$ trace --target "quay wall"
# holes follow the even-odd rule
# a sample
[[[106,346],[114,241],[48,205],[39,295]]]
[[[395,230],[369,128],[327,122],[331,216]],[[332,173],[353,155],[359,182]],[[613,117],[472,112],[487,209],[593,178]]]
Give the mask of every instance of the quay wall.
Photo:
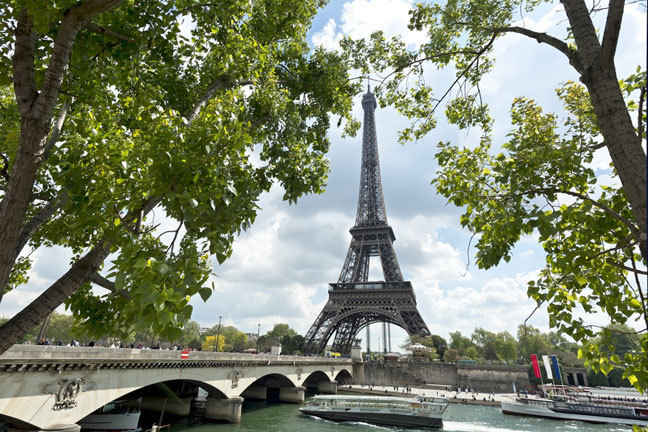
[[[433,384],[451,387],[455,389],[459,387],[467,387],[482,392],[488,392],[509,393],[513,391],[513,382],[518,390],[530,385],[527,366],[475,365],[460,365],[451,363],[431,362],[396,362],[392,363],[368,362],[364,364],[364,383],[372,385],[391,386],[418,386],[426,384]]]

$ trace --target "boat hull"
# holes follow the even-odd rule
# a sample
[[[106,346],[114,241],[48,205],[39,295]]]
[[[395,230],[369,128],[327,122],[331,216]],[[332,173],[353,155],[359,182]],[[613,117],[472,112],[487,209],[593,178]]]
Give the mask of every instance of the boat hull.
[[[538,406],[526,405],[515,402],[502,400],[501,405],[502,414],[530,416],[538,417],[561,420],[577,420],[592,423],[609,423],[627,425],[631,425],[648,426],[648,422],[640,419],[631,419],[618,417],[591,415],[586,415],[570,412],[565,412],[555,411],[545,406]]]
[[[140,416],[140,412],[132,412],[130,413],[108,414],[103,413],[99,414],[92,414],[79,421],[78,424],[84,430],[120,431],[126,431],[137,430]]]
[[[356,411],[310,410],[306,408],[300,408],[301,412],[305,414],[315,416],[326,420],[338,422],[362,422],[379,425],[410,427],[417,427],[442,428],[442,419],[438,418],[425,416],[403,415],[392,413],[369,412],[365,413]]]

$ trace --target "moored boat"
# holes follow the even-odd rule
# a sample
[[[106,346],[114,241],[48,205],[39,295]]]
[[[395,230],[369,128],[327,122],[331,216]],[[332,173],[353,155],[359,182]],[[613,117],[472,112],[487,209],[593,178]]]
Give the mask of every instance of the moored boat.
[[[408,398],[381,396],[318,395],[312,398],[299,410],[303,413],[336,422],[353,421],[382,425],[412,427],[425,427],[438,428],[442,427],[442,416],[448,405],[448,400],[443,398],[425,397],[419,396]]]
[[[123,404],[124,401],[113,401],[90,414],[77,423],[82,429],[90,431],[109,431],[130,432],[138,431],[138,425],[141,412],[139,408],[130,407]]]
[[[526,396],[520,397],[502,398],[501,403],[502,414],[509,414],[540,417],[564,420],[578,420],[591,423],[607,423],[629,425],[648,426],[648,405],[645,401],[637,400],[600,398],[590,396],[584,397],[575,397],[566,394],[562,395],[553,395],[547,398]]]

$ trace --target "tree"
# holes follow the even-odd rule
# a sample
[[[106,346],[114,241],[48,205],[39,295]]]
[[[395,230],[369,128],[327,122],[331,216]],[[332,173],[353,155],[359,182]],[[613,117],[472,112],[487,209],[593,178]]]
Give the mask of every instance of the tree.
[[[474,345],[469,345],[465,350],[462,356],[460,357],[474,360],[478,360],[480,356],[477,349]]]
[[[444,354],[443,359],[445,362],[452,363],[456,363],[459,358],[459,354],[457,350],[455,349],[449,348],[451,349],[446,350]]]
[[[550,345],[545,337],[540,330],[532,326],[527,326],[523,324],[518,326],[517,336],[520,355],[525,363],[529,362],[531,354],[535,354],[540,355],[549,353]]]
[[[581,316],[602,311],[610,316],[613,323],[624,324],[640,319],[641,349],[622,358],[612,350],[602,350],[594,343],[579,352],[591,367],[607,373],[616,363],[625,367],[625,376],[639,389],[648,389],[648,297],[644,280],[648,262],[646,153],[643,148],[645,127],[646,73],[640,70],[620,82],[615,69],[615,55],[625,7],[624,0],[610,0],[604,27],[599,34],[591,15],[601,11],[579,0],[562,0],[568,31],[566,40],[515,25],[516,13],[530,12],[542,2],[514,0],[455,0],[443,6],[437,3],[417,3],[411,12],[410,28],[425,32],[428,40],[412,51],[398,37],[388,41],[378,32],[368,41],[342,40],[342,46],[365,74],[372,70],[384,79],[376,90],[382,103],[390,103],[415,122],[401,133],[402,142],[423,136],[435,126],[435,111],[450,93],[458,96],[445,104],[447,120],[461,128],[480,127],[483,135],[474,148],[463,148],[440,142],[437,157],[440,170],[434,182],[438,191],[452,203],[465,209],[460,223],[477,236],[476,265],[488,269],[510,259],[512,249],[522,236],[537,232],[546,254],[546,266],[528,287],[528,295],[548,308],[551,327],[583,343],[594,338],[597,330]],[[495,61],[489,55],[498,39],[513,34],[525,37],[534,45],[540,42],[569,63],[584,85],[567,82],[556,91],[568,114],[563,118],[543,111],[534,101],[520,96],[511,103],[512,128],[505,143],[492,144],[492,122],[478,85]],[[618,179],[622,187],[612,187],[602,184],[588,165],[597,149],[606,149],[613,164],[612,179]],[[422,75],[427,66],[444,67],[451,64],[456,70],[456,80],[440,91],[427,85]]]
[[[640,349],[640,340],[635,330],[624,324],[615,323],[609,325],[604,328],[599,337],[594,343],[598,346],[601,351],[606,352],[606,351],[611,355],[615,354],[622,359],[627,354],[633,354]]]
[[[455,332],[451,332],[449,333],[451,340],[450,344],[450,348],[457,350],[459,354],[459,356],[463,356],[466,352],[469,347],[474,347],[474,343],[472,342],[470,338],[463,336],[459,330]]]
[[[241,352],[245,349],[245,345],[247,341],[247,337],[244,332],[239,331],[236,327],[232,326],[223,326],[221,329],[220,334],[226,337],[226,343],[223,349],[225,351]]]
[[[222,335],[219,336],[215,335],[211,335],[206,337],[204,342],[202,344],[202,351],[223,351],[226,344],[226,338]],[[218,341],[218,345],[216,346],[217,341]]]
[[[496,333],[496,337],[493,343],[493,348],[496,355],[499,360],[504,362],[508,364],[515,361],[517,357],[518,348],[518,344],[515,338],[508,332]]]
[[[300,354],[303,350],[305,343],[305,339],[303,336],[296,334],[292,336],[287,334],[281,338],[280,342],[282,347],[282,353],[290,355],[291,354]]]
[[[176,341],[182,346],[189,346],[191,342],[195,340],[200,339],[200,324],[197,322],[192,320],[188,320],[182,328],[182,332],[180,338]]]
[[[74,330],[73,332],[74,320],[72,316],[54,312],[51,316],[45,335],[54,343],[60,340],[66,344],[73,338]]]
[[[288,324],[284,324],[280,323],[273,326],[273,329],[266,333],[266,336],[271,339],[275,343],[280,343],[281,339],[285,336],[296,336],[297,332],[291,328]]]
[[[414,334],[407,339],[401,347],[402,349],[406,349],[412,345],[419,344],[429,348],[423,353],[428,360],[433,360],[444,357],[442,356],[448,348],[448,345],[445,339],[437,335],[432,335],[424,337]]]
[[[448,345],[446,340],[440,336],[438,335],[432,335],[428,337],[431,338],[433,342],[433,346],[440,357],[443,358],[446,350],[448,349]]]
[[[71,248],[74,257],[68,270],[40,296],[0,328],[0,354],[64,302],[73,313],[77,327],[92,337],[107,333],[125,336],[145,327],[170,340],[177,339],[192,310],[188,300],[197,293],[206,301],[213,289],[206,285],[212,255],[221,263],[230,256],[234,235],[250,226],[258,212],[257,199],[275,183],[284,187],[284,199],[293,202],[305,193],[322,192],[327,170],[328,130],[332,114],[350,120],[351,97],[360,88],[349,81],[346,62],[338,55],[318,49],[311,52],[305,37],[320,1],[231,1],[224,4],[174,0],[141,2],[118,0],[55,0],[42,3],[25,0],[8,0],[0,6],[0,208],[0,295],[25,284],[31,261],[26,251],[56,245]],[[176,227],[157,231],[160,220],[151,218],[154,209]],[[181,30],[182,18],[191,24],[190,36]],[[348,133],[357,130],[357,121],[346,122]]]
[[[479,354],[483,359],[488,360],[497,360],[498,357],[495,351],[495,341],[497,337],[495,333],[486,330],[478,327],[472,332],[471,339]]]

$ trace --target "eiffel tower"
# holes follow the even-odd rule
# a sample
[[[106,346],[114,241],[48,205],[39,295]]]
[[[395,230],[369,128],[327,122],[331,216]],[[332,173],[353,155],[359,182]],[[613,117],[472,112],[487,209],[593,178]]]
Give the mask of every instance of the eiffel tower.
[[[352,238],[338,282],[330,284],[328,301],[306,335],[305,353],[321,354],[335,333],[331,350],[348,354],[358,332],[372,323],[390,323],[402,328],[412,335],[429,336],[430,332],[417,309],[415,296],[411,283],[404,280],[393,246],[395,235],[387,220],[382,190],[374,112],[377,106],[376,100],[369,87],[362,100],[364,115],[361,173],[356,223],[350,230]],[[371,256],[379,256],[385,281],[368,281]]]

